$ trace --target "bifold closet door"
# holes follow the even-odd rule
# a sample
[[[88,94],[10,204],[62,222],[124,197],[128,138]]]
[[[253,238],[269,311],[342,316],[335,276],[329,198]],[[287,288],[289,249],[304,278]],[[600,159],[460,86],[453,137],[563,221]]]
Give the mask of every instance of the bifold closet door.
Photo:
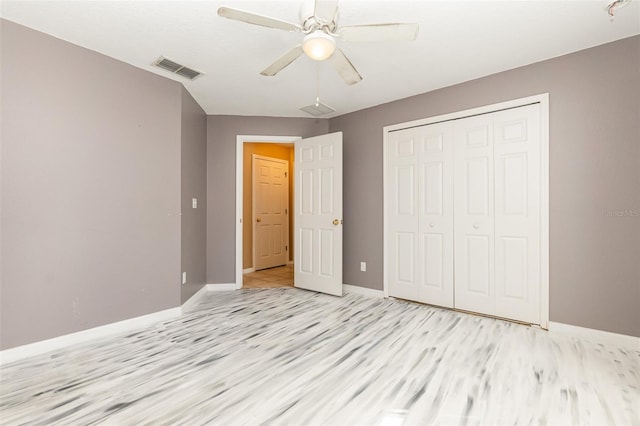
[[[540,323],[540,148],[540,104],[527,106],[458,120],[454,123],[455,283],[455,308],[538,324]]]
[[[390,296],[453,308],[453,178],[452,123],[447,122],[393,132],[389,135],[388,156],[389,189],[388,212],[388,279]]]
[[[496,302],[494,315],[540,325],[541,261],[541,151],[540,128],[540,105],[536,104],[504,111],[497,114],[494,120],[495,196],[495,280]]]

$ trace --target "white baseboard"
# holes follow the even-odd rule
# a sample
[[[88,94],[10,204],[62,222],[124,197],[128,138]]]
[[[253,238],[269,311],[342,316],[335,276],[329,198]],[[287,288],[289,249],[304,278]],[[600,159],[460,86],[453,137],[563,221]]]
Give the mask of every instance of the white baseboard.
[[[207,294],[208,290],[208,285],[203,285],[200,290],[199,290],[193,295],[184,303],[182,304],[181,309],[182,314],[190,311],[193,307],[197,305],[202,298]]]
[[[550,321],[549,324],[549,332],[568,335],[576,337],[580,337],[585,339],[597,343],[612,344],[633,350],[640,351],[640,337],[626,335],[588,328]]]
[[[0,365],[6,364],[26,358],[64,348],[76,344],[125,332],[142,328],[156,323],[173,319],[180,317],[181,313],[181,308],[177,307],[113,323],[37,342],[4,350],[0,352]]]
[[[221,283],[219,284],[207,284],[207,287],[206,285],[208,291],[232,291],[237,289],[237,287],[235,283]]]
[[[255,272],[255,268],[251,267],[252,268],[243,269],[242,273],[245,274],[251,273]]]
[[[376,290],[354,285],[343,284],[343,290],[347,293],[362,295],[370,297],[380,298],[384,298],[384,294],[382,290]]]

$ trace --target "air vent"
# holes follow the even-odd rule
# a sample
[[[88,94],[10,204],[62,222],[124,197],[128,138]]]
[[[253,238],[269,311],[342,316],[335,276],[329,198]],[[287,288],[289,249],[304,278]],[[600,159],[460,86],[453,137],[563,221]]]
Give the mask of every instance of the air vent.
[[[320,116],[335,112],[335,110],[329,106],[320,102],[317,102],[313,105],[307,106],[299,109],[313,116]]]
[[[193,80],[204,74],[200,72],[168,59],[161,56],[155,63],[156,66],[166,70],[175,74],[177,74],[190,80]]]

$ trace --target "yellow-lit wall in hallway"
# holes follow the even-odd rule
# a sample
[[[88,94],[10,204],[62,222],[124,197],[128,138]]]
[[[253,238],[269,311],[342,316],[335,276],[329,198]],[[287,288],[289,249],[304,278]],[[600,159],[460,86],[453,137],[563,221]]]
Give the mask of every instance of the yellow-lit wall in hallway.
[[[294,153],[293,144],[246,143],[244,143],[243,156],[243,269],[247,269],[253,267],[253,231],[252,208],[252,155],[255,154],[289,161],[289,260],[293,260],[293,183],[293,173]]]

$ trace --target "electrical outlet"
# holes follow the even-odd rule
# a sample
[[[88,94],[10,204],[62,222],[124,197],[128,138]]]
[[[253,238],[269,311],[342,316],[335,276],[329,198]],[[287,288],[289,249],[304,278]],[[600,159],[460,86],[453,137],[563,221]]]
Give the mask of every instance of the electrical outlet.
[[[186,284],[187,282],[187,272],[183,272],[182,275],[182,284]]]
[[[360,271],[365,272],[366,270],[366,262],[360,262]]]

